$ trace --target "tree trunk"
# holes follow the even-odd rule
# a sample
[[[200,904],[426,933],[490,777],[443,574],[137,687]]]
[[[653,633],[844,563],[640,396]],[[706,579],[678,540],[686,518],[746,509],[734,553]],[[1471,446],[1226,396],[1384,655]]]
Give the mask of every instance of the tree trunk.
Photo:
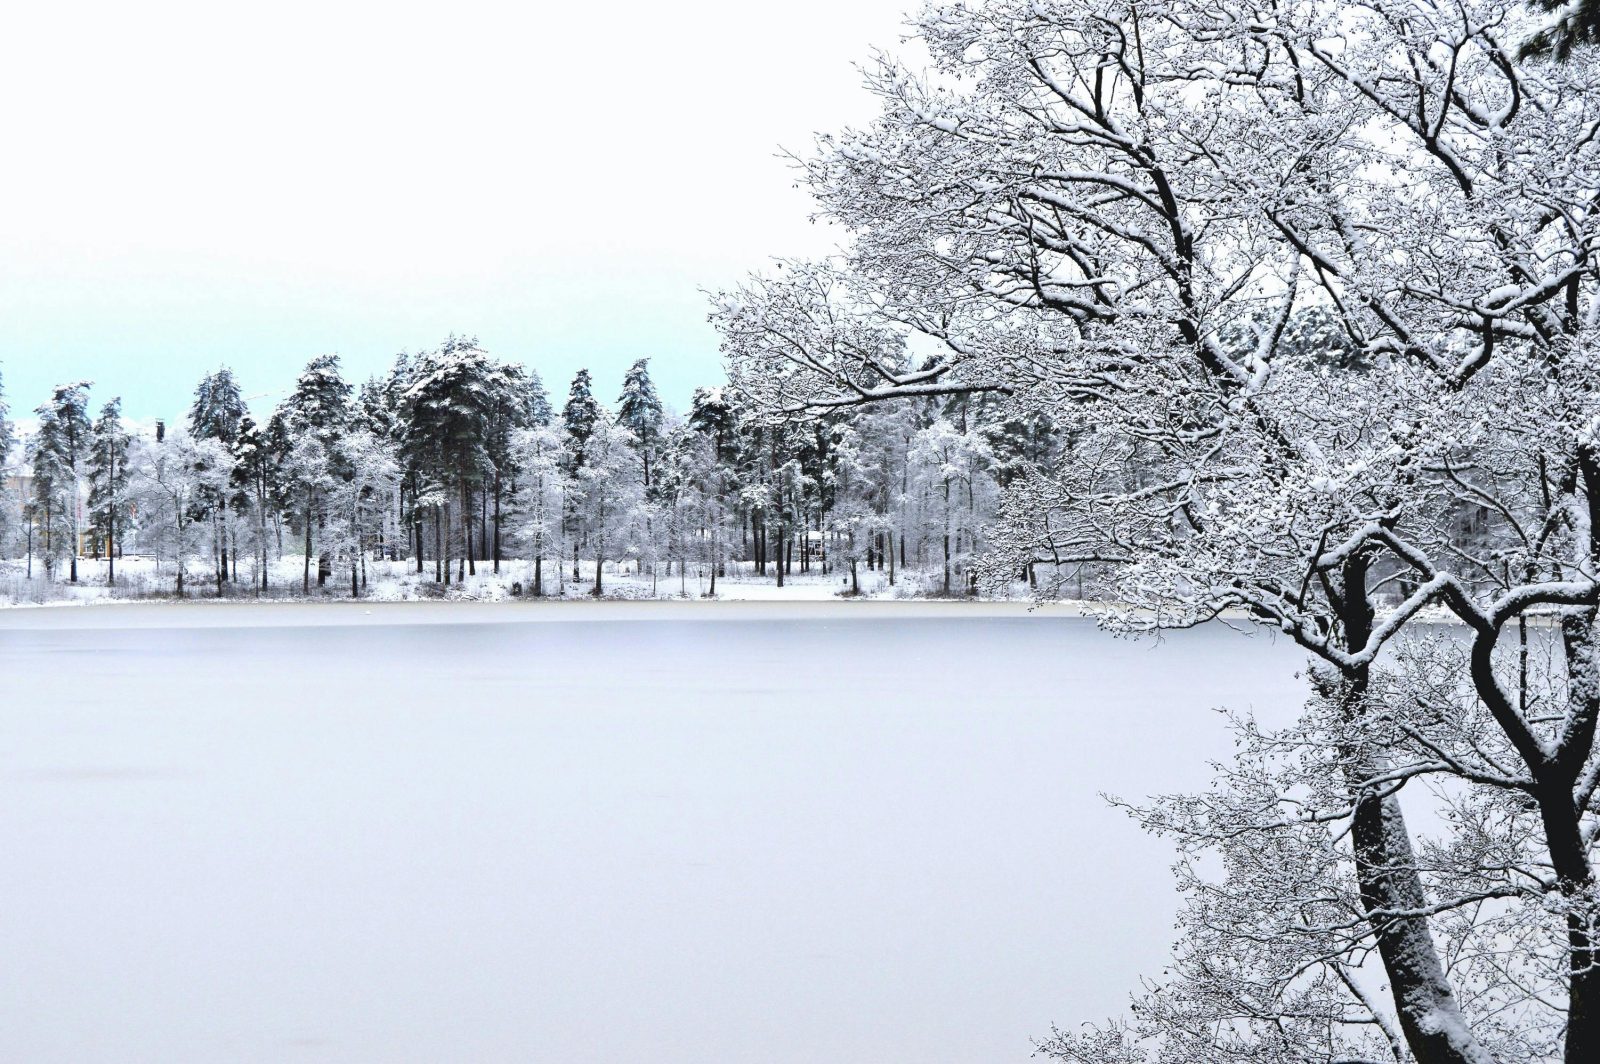
[[[462,499],[462,527],[464,538],[462,564],[466,573],[475,576],[475,567],[474,556],[477,552],[473,550],[472,535],[472,511],[470,493],[467,483],[463,480],[461,489]]]
[[[493,521],[494,527],[492,549],[493,571],[496,575],[500,574],[502,547],[501,529],[502,517],[501,501],[502,487],[500,474],[497,469],[495,478]]]
[[[108,506],[107,515],[107,532],[108,586],[115,586],[115,529],[116,525],[115,480],[115,461],[114,456],[110,460],[110,482],[111,500]]]
[[[1493,1059],[1472,1034],[1461,1013],[1425,915],[1428,903],[1399,799],[1368,782],[1383,776],[1386,766],[1365,751],[1355,749],[1345,760],[1345,780],[1354,801],[1350,835],[1360,897],[1377,943],[1402,1031],[1418,1064],[1494,1064]],[[1373,615],[1367,591],[1367,560],[1359,552],[1346,561],[1342,575],[1344,608],[1341,612],[1346,646],[1363,647],[1370,637]],[[1320,683],[1324,696],[1334,699],[1349,720],[1367,716],[1368,668],[1360,667]]]
[[[312,544],[312,511],[313,507],[312,492],[308,488],[305,514],[304,543],[303,594],[309,594],[310,578],[310,567]]]

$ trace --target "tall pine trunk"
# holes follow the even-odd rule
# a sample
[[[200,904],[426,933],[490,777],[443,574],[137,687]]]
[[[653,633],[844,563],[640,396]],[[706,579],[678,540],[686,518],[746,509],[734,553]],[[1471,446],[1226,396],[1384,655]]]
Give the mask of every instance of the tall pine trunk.
[[[312,545],[312,521],[313,501],[312,490],[308,487],[305,512],[304,545],[303,594],[309,594],[310,580],[310,568]]]

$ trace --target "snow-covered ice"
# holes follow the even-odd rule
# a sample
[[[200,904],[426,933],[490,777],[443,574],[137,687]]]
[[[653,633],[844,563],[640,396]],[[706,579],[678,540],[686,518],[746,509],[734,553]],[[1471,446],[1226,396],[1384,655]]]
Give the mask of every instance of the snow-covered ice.
[[[484,1061],[818,1064],[1023,1062],[1048,1027],[1119,1012],[1140,974],[1160,970],[1171,936],[1170,850],[1103,804],[1100,791],[1133,796],[1197,785],[1230,745],[1212,706],[1288,712],[1300,701],[1299,655],[1284,643],[1213,628],[1142,641],[1113,640],[1082,620],[997,605],[654,605],[112,606],[91,610],[9,611],[0,628],[0,946],[4,1057],[27,1062]]]

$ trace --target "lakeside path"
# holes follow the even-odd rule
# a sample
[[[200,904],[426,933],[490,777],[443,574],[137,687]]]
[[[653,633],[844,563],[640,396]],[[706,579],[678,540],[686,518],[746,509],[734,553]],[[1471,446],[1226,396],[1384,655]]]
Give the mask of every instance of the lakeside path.
[[[890,620],[1012,618],[1034,617],[1059,619],[1085,616],[1080,604],[1067,602],[1038,605],[1026,602],[924,600],[749,601],[567,600],[369,602],[365,601],[251,601],[194,599],[187,601],[122,602],[87,605],[0,608],[0,630],[165,628],[363,626],[536,623],[541,622],[699,621]]]

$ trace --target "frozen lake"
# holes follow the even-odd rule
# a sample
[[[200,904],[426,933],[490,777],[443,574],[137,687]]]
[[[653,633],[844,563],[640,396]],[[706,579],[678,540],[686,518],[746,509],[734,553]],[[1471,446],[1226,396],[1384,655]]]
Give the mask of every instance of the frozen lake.
[[[0,626],[0,1058],[39,1064],[314,1061],[600,1064],[1022,1064],[1048,1028],[1119,1012],[1140,974],[1159,971],[1172,935],[1171,851],[1102,803],[1103,790],[1131,797],[1196,785],[1231,744],[1211,708],[1224,704],[1280,715],[1299,704],[1301,655],[1285,644],[1214,627],[1154,641],[1113,640],[1080,619],[991,610],[653,608],[628,612],[571,604],[551,608],[121,607],[7,611]]]

